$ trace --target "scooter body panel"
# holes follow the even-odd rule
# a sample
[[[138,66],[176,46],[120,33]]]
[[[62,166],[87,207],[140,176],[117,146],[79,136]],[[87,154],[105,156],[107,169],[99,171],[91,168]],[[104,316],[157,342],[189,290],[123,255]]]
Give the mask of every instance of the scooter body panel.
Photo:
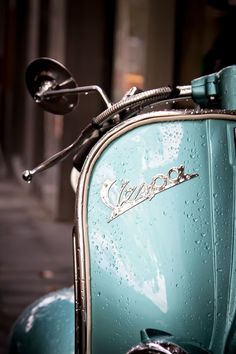
[[[51,293],[37,300],[22,313],[14,325],[10,338],[9,354],[51,354],[55,353],[60,354],[74,354],[74,344],[75,340],[74,325],[74,288],[67,288]]]
[[[235,149],[234,136],[235,122],[210,116],[181,118],[175,117],[173,122],[154,114],[151,119],[139,117],[124,125],[124,127],[109,133],[102,143],[92,151],[82,172],[87,178],[86,186],[82,175],[79,191],[87,187],[88,192],[82,201],[87,203],[87,210],[84,215],[84,238],[87,245],[87,283],[90,287],[87,297],[88,312],[91,318],[86,325],[90,326],[87,339],[93,354],[106,353],[123,354],[140,341],[140,331],[144,328],[155,328],[180,338],[186,338],[200,344],[205,348],[215,354],[222,354],[229,343],[235,311],[235,274],[236,266],[234,246],[235,228]],[[189,176],[179,183],[175,183],[182,165],[182,175]],[[79,195],[78,202],[82,202]]]

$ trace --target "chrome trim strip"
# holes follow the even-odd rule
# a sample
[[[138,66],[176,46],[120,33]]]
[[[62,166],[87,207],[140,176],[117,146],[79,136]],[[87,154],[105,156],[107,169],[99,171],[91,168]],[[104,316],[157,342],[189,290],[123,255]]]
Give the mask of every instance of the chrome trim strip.
[[[202,110],[200,111],[167,111],[151,112],[140,115],[123,122],[112,129],[102,137],[92,149],[88,155],[80,175],[76,196],[75,224],[76,244],[75,257],[77,258],[75,268],[75,273],[78,277],[75,283],[76,307],[76,335],[78,346],[75,352],[81,354],[91,354],[91,298],[90,275],[90,263],[89,246],[87,228],[87,191],[91,173],[94,165],[101,154],[110,143],[117,138],[132,129],[142,125],[158,122],[184,121],[187,120],[205,120],[209,119],[224,120],[236,120],[235,112],[212,111]]]

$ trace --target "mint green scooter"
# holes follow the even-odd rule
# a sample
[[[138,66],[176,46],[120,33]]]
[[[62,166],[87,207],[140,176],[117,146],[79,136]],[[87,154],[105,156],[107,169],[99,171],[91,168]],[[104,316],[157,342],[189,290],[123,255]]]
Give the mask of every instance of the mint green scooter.
[[[71,154],[75,154],[72,178],[76,191],[75,224],[73,236],[75,281],[74,288],[66,289],[47,295],[26,309],[16,323],[11,334],[10,354],[66,354],[70,353],[91,354],[134,354],[138,353],[179,354],[236,354],[236,179],[236,66],[227,67],[217,73],[193,80],[190,86],[168,87],[144,91],[132,87],[119,102],[112,104],[100,86],[78,87],[71,75],[62,65],[52,59],[40,58],[31,63],[27,70],[26,79],[29,90],[35,101],[45,109],[56,114],[65,114],[76,107],[78,94],[96,92],[100,94],[107,107],[105,111],[95,117],[73,144],[32,170],[25,171],[23,177],[28,183],[37,174],[57,163]],[[196,104],[195,109],[167,110],[158,110],[159,102],[185,99],[190,97]]]

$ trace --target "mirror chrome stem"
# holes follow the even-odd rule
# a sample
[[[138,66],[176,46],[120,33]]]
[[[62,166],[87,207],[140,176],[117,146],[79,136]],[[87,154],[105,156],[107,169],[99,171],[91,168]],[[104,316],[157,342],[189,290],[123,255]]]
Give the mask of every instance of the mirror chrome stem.
[[[52,90],[50,89],[39,94],[37,92],[34,97],[34,98],[36,102],[41,102],[44,100],[48,100],[49,98],[58,96],[74,94],[76,93],[79,94],[88,94],[95,91],[99,93],[107,107],[108,108],[112,106],[112,104],[106,94],[102,88],[96,85],[92,85],[90,86],[85,86],[67,89],[58,89]],[[37,100],[39,99],[40,101]]]

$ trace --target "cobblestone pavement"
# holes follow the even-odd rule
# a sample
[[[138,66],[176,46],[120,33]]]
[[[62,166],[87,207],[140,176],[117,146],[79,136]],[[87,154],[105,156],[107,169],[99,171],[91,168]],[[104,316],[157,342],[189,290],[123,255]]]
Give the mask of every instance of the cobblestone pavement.
[[[72,256],[71,223],[57,223],[49,220],[46,213],[35,203],[15,181],[0,177],[0,354],[7,354],[7,339],[11,327],[15,320],[23,309],[30,303],[45,293],[67,286],[71,285],[73,281],[72,268]]]

